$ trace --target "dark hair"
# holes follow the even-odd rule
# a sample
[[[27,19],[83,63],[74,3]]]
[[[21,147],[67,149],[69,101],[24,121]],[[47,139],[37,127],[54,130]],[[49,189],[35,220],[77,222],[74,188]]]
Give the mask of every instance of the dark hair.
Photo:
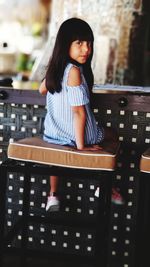
[[[69,51],[71,43],[76,40],[85,41],[90,41],[91,43],[91,53],[86,63],[82,65],[83,67],[83,73],[85,77],[87,83],[90,88],[93,86],[93,73],[91,67],[91,62],[93,54],[93,44],[94,38],[92,30],[88,24],[84,21],[78,18],[70,18],[62,23],[58,31],[52,55],[49,62],[46,74],[46,86],[49,92],[53,94],[55,92],[60,92],[61,90],[61,83],[63,76],[65,67],[71,60],[69,57]],[[74,64],[79,65],[76,61]]]

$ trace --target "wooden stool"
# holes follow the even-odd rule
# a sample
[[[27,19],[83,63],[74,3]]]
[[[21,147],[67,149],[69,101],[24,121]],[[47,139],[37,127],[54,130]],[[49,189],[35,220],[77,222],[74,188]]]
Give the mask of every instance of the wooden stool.
[[[149,246],[150,234],[150,148],[149,148],[141,155],[140,164],[140,169],[141,173],[139,183],[139,187],[138,210],[137,215],[138,213],[137,222],[137,240],[136,259],[136,267],[145,267],[150,265],[150,256],[149,258],[150,250]]]
[[[0,235],[1,259],[5,252],[9,252],[13,248],[8,248],[8,244],[10,244],[16,235],[19,233],[21,237],[21,243],[19,248],[19,255],[21,255],[21,266],[25,265],[25,260],[29,255],[33,255],[35,250],[39,252],[40,256],[45,255],[51,258],[56,257],[56,259],[68,259],[86,262],[90,261],[97,266],[107,266],[107,261],[109,228],[112,176],[115,169],[119,144],[115,142],[102,143],[103,149],[99,151],[78,151],[74,148],[58,145],[50,144],[37,137],[33,137],[20,140],[9,144],[8,151],[8,160],[2,163],[0,167],[0,194],[1,198],[0,205],[1,214],[0,219]],[[98,183],[100,190],[99,198],[94,197],[94,190],[92,193],[91,202],[86,203],[86,193],[88,196],[88,191],[84,191],[82,209],[78,208],[76,213],[68,216],[67,212],[45,213],[44,216],[40,214],[35,214],[31,216],[30,203],[31,175],[40,175],[41,180],[44,175],[48,176],[53,175],[61,176],[61,180],[69,179],[72,181],[81,179],[85,181],[85,185],[94,180]],[[23,190],[23,195],[22,216],[15,218],[15,223],[11,228],[4,233],[6,217],[6,198],[7,178],[9,172],[24,173]],[[55,246],[47,247],[46,248],[47,253],[42,248],[42,244],[37,248],[33,250],[29,248],[28,244],[29,238],[29,223],[32,223],[46,225],[54,225],[63,230],[62,236],[58,236],[58,243],[55,239]],[[92,204],[94,200],[95,212],[89,207],[87,216],[87,206]],[[70,235],[67,240],[65,235]],[[48,236],[48,240],[53,237]],[[54,245],[54,241],[49,244]],[[72,193],[75,194],[74,188]],[[76,235],[72,234],[76,231]],[[34,245],[36,246],[36,241]],[[14,250],[18,251],[16,248]]]

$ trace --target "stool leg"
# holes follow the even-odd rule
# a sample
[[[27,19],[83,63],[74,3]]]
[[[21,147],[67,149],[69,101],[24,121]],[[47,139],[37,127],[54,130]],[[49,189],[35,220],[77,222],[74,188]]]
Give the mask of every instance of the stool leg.
[[[24,185],[23,199],[22,216],[23,220],[22,227],[22,234],[21,249],[20,266],[23,267],[27,266],[27,257],[26,252],[27,248],[28,234],[28,227],[30,203],[30,191],[31,187],[30,178],[30,168],[27,167],[29,166],[25,166],[26,170],[25,168]]]
[[[4,241],[4,232],[5,218],[6,212],[5,208],[6,204],[6,194],[7,176],[7,166],[6,166],[3,164],[1,164],[0,169],[0,265],[1,267],[3,263],[4,253],[5,244]]]
[[[100,188],[99,203],[102,203],[100,204],[99,205],[99,214],[97,222],[97,229],[96,252],[96,262],[95,266],[97,267],[102,266],[102,267],[106,267],[108,263],[107,262],[108,256],[109,236],[109,230],[111,214],[111,199],[112,179],[112,173],[108,178],[108,173],[107,175],[106,173],[107,177],[104,176],[101,182]],[[104,250],[103,253],[103,257],[100,257],[100,251],[101,251]],[[102,236],[102,231],[101,227],[103,227],[103,237]],[[101,217],[103,213],[103,221]],[[102,197],[101,195],[103,195],[103,200],[101,199]],[[103,240],[103,242],[100,241]]]

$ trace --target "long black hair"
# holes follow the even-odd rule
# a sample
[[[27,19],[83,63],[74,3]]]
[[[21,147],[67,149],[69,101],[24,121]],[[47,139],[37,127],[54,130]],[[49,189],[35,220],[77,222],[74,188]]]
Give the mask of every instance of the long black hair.
[[[71,62],[71,59],[69,57],[69,51],[71,43],[76,40],[85,41],[90,41],[91,43],[91,53],[88,59],[85,64],[81,65],[83,66],[83,73],[89,88],[92,88],[93,84],[93,73],[91,67],[91,62],[93,55],[93,46],[94,38],[92,30],[88,24],[87,22],[78,18],[70,18],[62,23],[58,31],[52,55],[49,62],[46,74],[46,86],[49,92],[53,94],[55,92],[60,92],[62,88],[61,87],[61,82],[63,77],[65,66],[66,68],[67,63]]]

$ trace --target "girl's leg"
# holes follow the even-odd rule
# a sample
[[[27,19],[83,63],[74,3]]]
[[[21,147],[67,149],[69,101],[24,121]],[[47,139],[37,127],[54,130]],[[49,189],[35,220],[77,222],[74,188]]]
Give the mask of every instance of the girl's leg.
[[[121,193],[119,188],[117,188],[113,187],[112,190],[112,195],[111,199],[112,203],[119,205],[123,205],[125,202],[123,197]],[[115,131],[115,130],[109,128],[105,128],[104,130],[105,132],[105,136],[104,141],[106,141],[110,140],[115,142],[118,141],[118,136],[116,132]]]
[[[57,176],[50,176],[50,189],[49,196],[47,198],[46,211],[52,212],[55,211],[59,211],[60,202],[57,196],[58,184],[59,177]]]
[[[58,185],[58,178],[59,180],[58,176],[50,176],[50,194],[48,195],[52,195],[53,193],[57,193]]]

